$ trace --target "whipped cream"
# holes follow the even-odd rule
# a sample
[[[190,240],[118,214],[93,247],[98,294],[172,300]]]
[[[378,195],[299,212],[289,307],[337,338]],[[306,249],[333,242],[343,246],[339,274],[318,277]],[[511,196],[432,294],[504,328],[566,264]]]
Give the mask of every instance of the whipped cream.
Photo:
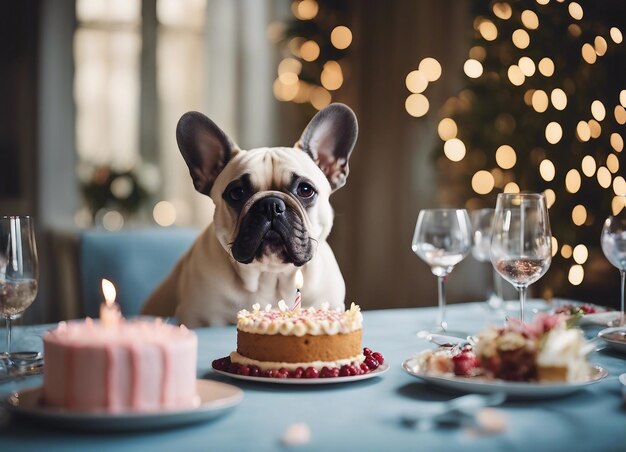
[[[243,310],[238,313],[237,329],[243,332],[255,334],[266,334],[270,335],[279,334],[286,336],[325,335],[345,334],[360,330],[362,326],[362,315],[359,306],[353,303],[347,311],[329,309],[328,304],[323,304],[321,308],[313,308],[289,310],[282,299],[278,304],[278,309],[273,309],[268,303],[263,310],[258,303],[252,306],[253,311]]]
[[[340,367],[344,365],[355,364],[360,364],[365,361],[365,356],[361,354],[351,357],[334,361],[318,361],[294,363],[265,361],[259,361],[244,356],[236,352],[231,352],[230,356],[231,362],[247,366],[254,365],[263,370],[284,368],[290,371],[296,370],[299,367],[305,368],[312,367],[319,371],[324,367]]]

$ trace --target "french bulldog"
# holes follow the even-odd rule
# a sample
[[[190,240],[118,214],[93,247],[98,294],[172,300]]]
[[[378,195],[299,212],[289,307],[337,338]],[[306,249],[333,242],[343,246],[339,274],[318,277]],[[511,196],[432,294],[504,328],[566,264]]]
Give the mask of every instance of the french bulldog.
[[[350,107],[335,103],[318,112],[309,123],[294,147],[268,147],[240,150],[215,123],[199,112],[187,112],[178,122],[176,133],[177,143],[190,172],[196,190],[212,199],[215,205],[213,221],[200,235],[191,248],[178,262],[172,272],[149,297],[142,310],[142,314],[168,317],[175,316],[178,322],[189,327],[235,323],[239,309],[250,309],[255,303],[276,305],[283,298],[289,306],[295,299],[295,273],[299,267],[303,273],[302,307],[319,306],[324,303],[335,309],[344,307],[345,284],[335,257],[327,241],[333,222],[334,214],[329,201],[330,195],[345,184],[349,172],[348,161],[356,141],[358,130],[356,117]]]

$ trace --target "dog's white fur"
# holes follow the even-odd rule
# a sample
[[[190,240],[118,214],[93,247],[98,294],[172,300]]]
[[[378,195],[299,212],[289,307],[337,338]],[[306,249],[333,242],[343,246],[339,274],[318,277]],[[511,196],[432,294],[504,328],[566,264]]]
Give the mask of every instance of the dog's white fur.
[[[191,248],[179,261],[172,272],[150,297],[142,310],[144,314],[163,316],[175,316],[179,322],[190,327],[236,323],[236,313],[243,308],[250,309],[254,303],[275,305],[281,298],[291,305],[295,295],[294,279],[297,268],[292,264],[282,262],[274,255],[264,256],[248,264],[237,262],[230,253],[230,246],[237,236],[240,221],[254,201],[269,194],[280,197],[286,204],[299,212],[314,243],[315,249],[312,259],[301,267],[304,278],[302,293],[302,307],[317,306],[325,302],[333,308],[344,308],[345,284],[335,257],[326,240],[333,224],[333,211],[328,200],[333,190],[332,178],[323,172],[310,155],[298,148],[259,148],[246,151],[234,149],[231,158],[215,180],[210,192],[215,208],[213,221],[201,234]],[[253,185],[257,191],[238,214],[223,200],[222,194],[229,183],[245,173],[249,174]],[[279,188],[289,186],[293,173],[304,175],[312,181],[317,191],[316,203],[305,210],[294,195]],[[343,179],[347,174],[346,157],[344,174]]]

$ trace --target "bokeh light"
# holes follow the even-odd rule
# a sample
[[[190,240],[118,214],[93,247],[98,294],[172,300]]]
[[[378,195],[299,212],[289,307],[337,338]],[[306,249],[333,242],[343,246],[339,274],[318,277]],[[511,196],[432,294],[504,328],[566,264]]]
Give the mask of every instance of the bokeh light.
[[[576,134],[579,140],[583,142],[586,142],[590,140],[591,136],[591,131],[589,125],[586,121],[579,121],[579,122],[576,127]]]
[[[571,2],[568,6],[568,9],[570,16],[576,20],[580,20],[582,19],[584,14],[581,5],[575,2]]]
[[[591,105],[591,111],[592,115],[597,121],[601,121],[605,119],[606,114],[606,110],[603,104],[600,100],[594,100]]]
[[[573,257],[574,261],[578,264],[583,264],[587,261],[588,257],[588,251],[587,247],[583,244],[579,244],[574,247],[573,252]]]
[[[545,131],[545,135],[546,139],[549,143],[554,144],[558,143],[561,139],[563,134],[562,129],[559,123],[555,122],[550,122],[546,127]]]
[[[300,55],[303,60],[310,62],[315,61],[319,57],[320,53],[320,47],[314,40],[309,40],[304,42],[300,48]]]
[[[518,64],[519,67],[522,72],[526,77],[530,77],[534,74],[536,69],[535,64],[532,59],[526,56],[524,56],[519,59]]]
[[[555,109],[560,110],[564,110],[567,105],[567,95],[561,88],[557,88],[551,91],[551,101]]]
[[[540,60],[540,61],[538,65],[539,71],[543,76],[549,77],[553,75],[555,70],[555,66],[553,61],[549,58],[545,57]]]
[[[345,48],[349,47],[353,39],[351,30],[345,26],[341,25],[334,28],[331,33],[330,37],[332,45],[336,48],[340,50],[347,49]]]
[[[418,66],[418,70],[422,73],[429,82],[433,82],[439,79],[441,75],[442,71],[441,65],[436,59],[431,57],[422,59]]]
[[[583,205],[579,204],[574,207],[572,211],[572,219],[573,223],[577,226],[580,226],[584,224],[587,218],[587,211],[585,207]]]
[[[457,137],[458,129],[456,123],[453,119],[449,118],[443,118],[438,125],[438,133],[440,137],[443,141],[446,141]]]
[[[530,43],[530,36],[526,30],[518,29],[513,32],[512,37],[512,41],[515,46],[520,49],[524,49],[528,47]]]
[[[565,182],[566,186],[566,190],[570,193],[577,193],[581,186],[582,181],[580,173],[575,169],[571,169],[566,175]]]
[[[174,224],[176,220],[176,210],[173,204],[167,201],[160,201],[154,206],[153,211],[153,217],[156,223],[161,226],[166,227],[170,226]]]
[[[620,152],[623,150],[624,146],[624,142],[622,136],[617,133],[612,133],[610,137],[610,143],[612,147],[616,152]]]
[[[592,156],[588,155],[583,158],[582,162],[581,167],[583,174],[588,177],[592,177],[595,174],[596,170],[596,162],[595,160]]]
[[[504,193],[519,193],[520,191],[520,189],[518,185],[514,182],[510,182],[506,184],[503,190]]]
[[[611,186],[612,182],[612,177],[611,173],[607,167],[602,166],[597,169],[596,177],[599,184],[602,188],[608,188]]]
[[[532,106],[534,110],[540,113],[544,112],[548,109],[549,101],[548,96],[546,92],[542,90],[537,90],[533,92],[531,99]]]
[[[618,44],[622,43],[623,39],[622,32],[616,27],[612,27],[610,30],[610,35],[612,40],[617,44]]]
[[[496,151],[496,156],[495,154],[496,161],[499,166],[504,169],[511,169],[516,163],[516,155],[515,151],[511,146],[507,145],[501,145]]]
[[[419,117],[424,116],[428,112],[429,108],[429,102],[427,98],[422,94],[412,94],[407,97],[405,104],[405,109],[411,116],[415,117]]]
[[[540,164],[539,169],[541,177],[546,181],[552,181],[554,178],[556,173],[556,169],[553,163],[549,159],[544,159]]]
[[[407,76],[405,80],[406,86],[409,91],[413,93],[422,93],[426,89],[428,85],[428,81],[424,75],[418,70],[412,70]]]
[[[572,285],[577,286],[583,282],[584,278],[584,268],[580,265],[576,264],[571,267],[568,273],[568,280]]]
[[[465,157],[466,153],[466,148],[464,143],[460,139],[456,138],[452,138],[444,143],[444,152],[447,158],[452,161],[456,162],[461,161]]]
[[[539,24],[539,19],[536,13],[530,10],[524,10],[521,14],[521,20],[524,26],[530,30],[534,30],[538,28]]]
[[[513,85],[518,86],[522,85],[525,81],[525,77],[519,66],[515,65],[511,65],[508,69],[507,73],[510,81]]]
[[[493,176],[491,173],[485,170],[478,170],[472,178],[471,184],[474,191],[479,194],[488,194],[493,190],[495,183]]]
[[[467,76],[471,78],[477,78],[481,76],[483,72],[483,67],[481,63],[477,60],[473,59],[468,59],[464,64],[464,71]]]

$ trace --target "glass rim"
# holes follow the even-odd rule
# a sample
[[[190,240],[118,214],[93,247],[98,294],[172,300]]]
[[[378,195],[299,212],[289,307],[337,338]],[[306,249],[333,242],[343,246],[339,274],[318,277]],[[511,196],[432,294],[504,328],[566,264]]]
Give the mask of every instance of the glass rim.
[[[546,198],[545,193],[531,192],[521,192],[517,193],[501,193],[497,194],[497,198],[504,197],[515,197],[536,198]]]
[[[33,216],[29,215],[0,215],[0,219],[33,219]]]
[[[420,212],[443,212],[445,211],[450,212],[463,211],[467,211],[467,209],[463,208],[429,208],[425,209],[421,209]]]

